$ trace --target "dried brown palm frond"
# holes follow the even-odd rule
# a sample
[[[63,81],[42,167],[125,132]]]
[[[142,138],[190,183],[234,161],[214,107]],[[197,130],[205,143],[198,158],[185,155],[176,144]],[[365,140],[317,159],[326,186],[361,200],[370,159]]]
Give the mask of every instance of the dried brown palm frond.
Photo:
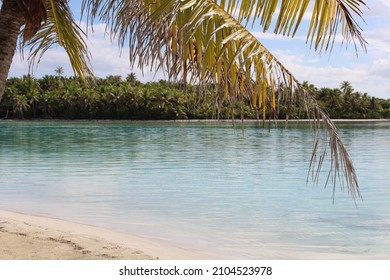
[[[307,111],[309,115],[315,122],[313,148],[308,177],[311,177],[314,181],[318,181],[321,169],[321,168],[329,152],[330,156],[330,165],[325,185],[325,187],[330,179],[333,184],[333,199],[335,198],[335,194],[337,183],[340,184],[341,189],[347,188],[349,193],[354,199],[356,202],[356,198],[362,198],[360,193],[357,175],[351,158],[341,139],[336,126],[325,112],[320,107],[314,98],[305,87],[300,86],[299,89],[303,98],[307,105]],[[318,150],[321,137],[319,135],[320,131],[317,129],[322,126],[325,130],[328,143],[324,143],[323,149],[322,153]]]
[[[21,48],[29,48],[29,56],[30,68],[39,63],[44,53],[49,49],[55,45],[59,45],[63,47],[67,53],[74,71],[78,75],[82,77],[93,75],[90,64],[90,54],[84,39],[85,35],[83,31],[75,22],[67,0],[36,0],[32,1],[17,1],[22,3],[29,2],[39,2],[41,8],[46,10],[44,14],[36,12],[37,6],[34,10],[24,6],[26,14],[31,14],[31,18],[37,20],[30,25],[27,20],[23,31],[24,39],[21,43]]]
[[[28,1],[16,0],[16,3],[23,15],[25,23],[25,27],[23,33],[23,41],[25,42],[31,39],[37,32],[41,28],[42,24],[47,18],[47,11],[46,0],[32,0]]]

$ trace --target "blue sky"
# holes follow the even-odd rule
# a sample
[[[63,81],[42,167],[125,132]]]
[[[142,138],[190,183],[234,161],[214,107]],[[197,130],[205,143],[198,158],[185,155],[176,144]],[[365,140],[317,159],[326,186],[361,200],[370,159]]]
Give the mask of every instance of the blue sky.
[[[358,21],[363,30],[363,35],[368,44],[366,53],[359,47],[357,56],[353,45],[343,46],[337,40],[331,53],[327,52],[318,53],[306,43],[305,25],[308,21],[309,14],[300,31],[293,39],[279,35],[275,35],[271,32],[263,33],[259,27],[251,30],[254,34],[300,81],[308,81],[318,87],[338,87],[342,81],[349,81],[356,91],[366,92],[370,95],[383,98],[390,98],[390,0],[380,0],[374,1],[366,0],[367,8],[363,8],[364,22]],[[141,81],[147,81],[164,78],[161,73],[147,72],[141,73],[140,69],[131,69],[125,48],[121,56],[118,47],[112,44],[104,30],[104,26],[97,24],[92,35],[90,32],[87,41],[92,54],[92,64],[95,75],[99,77],[104,77],[108,75],[120,75],[124,77],[131,72],[135,72]],[[46,53],[38,67],[34,69],[34,76],[39,77],[46,74],[54,74],[54,69],[59,66],[64,67],[66,76],[74,75],[72,71],[65,53],[60,47],[55,47]],[[9,76],[20,76],[28,73],[28,64],[17,54],[14,59]],[[80,13],[80,1],[71,0],[70,4],[76,16]]]

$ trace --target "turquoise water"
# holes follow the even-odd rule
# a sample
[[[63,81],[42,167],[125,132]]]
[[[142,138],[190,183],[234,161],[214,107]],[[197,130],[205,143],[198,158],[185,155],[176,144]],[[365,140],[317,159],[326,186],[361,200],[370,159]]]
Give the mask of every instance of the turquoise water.
[[[332,198],[332,189],[305,183],[312,145],[311,132],[307,125],[292,124],[286,129],[281,125],[268,131],[253,124],[247,124],[244,132],[228,123],[80,122],[0,122],[0,208],[61,218],[137,234],[165,243],[213,253],[230,258],[269,259],[343,258],[390,259],[390,185],[388,177],[390,173],[390,122],[376,122],[339,124],[340,133],[355,163],[364,200],[356,207],[352,199],[344,192],[337,190],[334,205]]]

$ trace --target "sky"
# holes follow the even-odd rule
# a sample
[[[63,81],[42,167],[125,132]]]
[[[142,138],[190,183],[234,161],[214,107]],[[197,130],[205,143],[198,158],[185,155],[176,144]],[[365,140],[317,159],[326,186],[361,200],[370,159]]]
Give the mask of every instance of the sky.
[[[362,7],[364,21],[356,18],[362,30],[363,36],[368,43],[366,52],[359,45],[357,54],[354,45],[342,45],[337,39],[332,51],[318,53],[306,43],[306,29],[310,18],[309,14],[305,17],[300,30],[294,38],[285,37],[281,35],[276,35],[271,32],[263,33],[260,27],[256,27],[250,30],[300,82],[307,81],[319,88],[323,87],[338,88],[343,81],[349,81],[355,90],[369,95],[386,99],[390,98],[390,0],[366,0],[367,7]],[[131,69],[125,48],[121,53],[116,45],[111,43],[109,37],[105,32],[103,25],[96,24],[93,34],[89,33],[86,41],[91,51],[93,71],[97,77],[105,77],[109,75],[120,75],[124,77],[131,72],[136,73],[138,79],[144,82],[166,78],[162,73],[148,72],[142,73],[138,68]],[[33,71],[34,77],[40,77],[46,74],[55,74],[55,69],[60,66],[65,69],[65,75],[69,76],[73,75],[66,53],[59,47],[54,47],[45,54],[40,63]],[[28,64],[17,52],[10,70],[9,77],[19,77],[28,73]],[[70,5],[77,19],[80,11],[80,1],[71,0]]]

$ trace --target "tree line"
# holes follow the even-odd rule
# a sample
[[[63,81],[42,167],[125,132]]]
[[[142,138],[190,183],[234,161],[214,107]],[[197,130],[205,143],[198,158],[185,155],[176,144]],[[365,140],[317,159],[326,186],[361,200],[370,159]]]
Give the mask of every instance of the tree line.
[[[104,78],[82,80],[77,77],[62,77],[63,72],[60,66],[56,71],[56,75],[46,75],[38,79],[28,75],[8,79],[3,98],[0,104],[0,118],[9,119],[109,119],[144,120],[206,119],[226,119],[235,118],[258,119],[263,117],[262,110],[253,107],[251,98],[245,98],[233,100],[218,91],[217,87],[211,84],[201,86],[192,86],[164,81],[141,83],[133,72],[124,79],[120,76],[108,76]],[[303,84],[316,99],[321,108],[328,113],[331,118],[342,119],[367,119],[390,118],[390,99],[376,98],[354,90],[351,84],[345,81],[341,83],[340,88],[317,88],[307,82]],[[306,113],[302,105],[298,102],[290,106],[280,105],[277,112],[266,112],[265,118],[277,117],[283,119],[289,111],[289,118],[307,118]],[[287,89],[279,88],[280,92]]]

